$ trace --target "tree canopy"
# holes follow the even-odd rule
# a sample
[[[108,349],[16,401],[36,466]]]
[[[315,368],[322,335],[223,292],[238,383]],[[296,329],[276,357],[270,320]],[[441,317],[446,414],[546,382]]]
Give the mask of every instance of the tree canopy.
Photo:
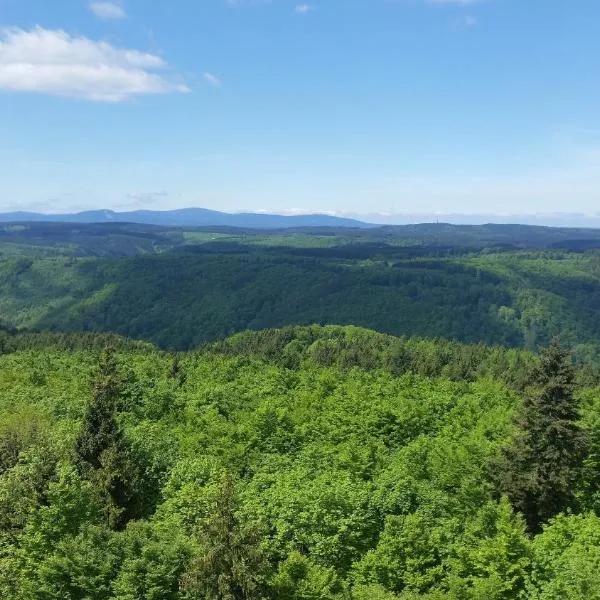
[[[385,336],[357,328],[311,327],[244,334],[194,352],[173,354],[113,337],[8,334],[5,352],[0,358],[0,591],[7,600],[116,600],[245,599],[352,600],[433,599],[594,598],[597,593],[598,490],[594,467],[600,435],[600,396],[580,367],[571,364],[567,353],[555,344],[538,356],[527,352]],[[537,486],[535,511],[503,484],[510,479],[498,477],[498,465],[523,451],[526,479]],[[113,351],[101,350],[113,341]]]

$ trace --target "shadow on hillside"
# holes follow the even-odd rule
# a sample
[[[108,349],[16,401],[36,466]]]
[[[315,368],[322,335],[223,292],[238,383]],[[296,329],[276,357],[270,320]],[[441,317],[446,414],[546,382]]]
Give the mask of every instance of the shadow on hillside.
[[[501,320],[498,316],[498,307],[512,305],[512,295],[503,288],[501,279],[474,268],[437,260],[423,263],[381,263],[363,264],[360,259],[298,255],[292,252],[284,254],[266,251],[214,252],[214,248],[207,251],[168,253],[156,256],[139,256],[129,259],[88,261],[79,264],[79,275],[87,290],[83,298],[58,306],[35,323],[39,329],[116,332],[128,337],[150,340],[165,348],[185,349],[244,330],[307,324],[352,324],[391,334],[413,335],[519,346],[523,340],[518,326]]]

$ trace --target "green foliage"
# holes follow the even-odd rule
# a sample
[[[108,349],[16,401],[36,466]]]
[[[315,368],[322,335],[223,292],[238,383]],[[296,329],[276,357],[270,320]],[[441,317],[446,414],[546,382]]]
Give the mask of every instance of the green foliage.
[[[87,408],[80,433],[75,444],[76,459],[80,472],[91,480],[100,492],[110,500],[107,504],[107,519],[110,527],[114,529],[122,528],[135,513],[136,503],[136,491],[139,475],[131,457],[118,423],[116,414],[123,388],[123,382],[113,353],[110,349],[101,353],[93,390],[93,398]]]
[[[190,599],[357,600],[565,598],[595,597],[599,521],[591,511],[598,507],[597,463],[600,411],[597,389],[581,389],[559,352],[541,359],[539,371],[529,376],[538,359],[528,352],[421,339],[399,339],[353,327],[306,327],[243,334],[193,353],[174,355],[113,337],[119,352],[99,352],[108,338],[94,335],[6,334],[0,369],[0,591],[7,600],[179,600]],[[545,418],[565,415],[591,438],[591,451],[582,469],[566,460],[558,466],[581,474],[568,500],[575,514],[555,517],[540,534],[527,536],[524,519],[495,486],[496,479],[489,467],[520,430],[514,417],[534,409]]]
[[[348,598],[348,593],[342,581],[333,568],[320,566],[297,551],[292,551],[288,557],[280,563],[279,570],[272,580],[270,587],[270,596],[275,600],[340,600]]]
[[[220,485],[214,498],[210,516],[200,525],[198,535],[199,555],[194,557],[181,580],[185,598],[204,600],[249,600],[261,598],[261,587],[265,564],[260,545],[260,530],[255,527],[241,524],[236,513],[238,506],[234,482],[227,475]]]
[[[116,578],[123,555],[123,548],[118,537],[104,527],[88,525],[76,535],[63,537],[46,556],[35,565],[35,571],[24,579],[18,598],[25,600],[62,600],[66,598],[77,600],[86,600],[90,598],[97,600],[109,600],[112,595],[112,582]]]
[[[0,475],[17,464],[21,454],[32,446],[41,445],[48,436],[48,423],[42,414],[38,411],[33,409],[20,413],[7,415],[0,422]]]
[[[507,494],[516,509],[524,514],[530,532],[535,533],[539,531],[542,524],[571,505],[575,497],[576,486],[582,481],[585,460],[589,449],[589,441],[586,431],[581,428],[578,404],[573,395],[575,376],[569,354],[555,341],[542,354],[533,378],[536,388],[526,396],[519,422],[520,429],[514,444],[507,448],[497,474],[500,489]]]
[[[102,465],[102,455],[113,446],[121,442],[119,426],[116,417],[116,413],[122,391],[123,383],[117,370],[117,364],[113,353],[109,349],[101,353],[97,374],[93,386],[93,399],[88,406],[85,414],[82,428],[76,443],[76,453],[83,470],[92,469],[100,469]]]
[[[600,323],[596,317],[598,291],[600,287],[599,251],[574,252],[565,250],[523,251],[485,251],[425,244],[422,238],[407,248],[388,231],[378,243],[368,243],[348,232],[331,232],[331,247],[320,247],[319,237],[297,247],[293,233],[283,237],[281,245],[271,246],[272,234],[239,233],[228,241],[215,241],[167,253],[157,244],[158,252],[123,252],[130,257],[75,257],[9,258],[0,265],[0,306],[5,324],[22,329],[42,330],[116,332],[128,337],[149,340],[164,348],[186,350],[242,330],[313,324],[352,324],[395,335],[420,336],[524,348],[533,351],[557,334],[572,348],[577,361],[600,365]],[[313,349],[320,361],[333,354],[325,341]],[[294,361],[293,348],[287,360]]]
[[[368,585],[366,586],[357,586],[353,589],[352,600],[396,600],[400,597],[390,592],[381,586],[377,585]],[[423,596],[415,594],[411,594],[409,595],[403,595],[403,597],[409,598],[422,598]]]
[[[532,353],[481,345],[467,345],[445,340],[429,340],[421,338],[399,338],[351,326],[311,326],[264,330],[257,332],[244,332],[210,345],[211,351],[228,356],[242,356],[257,357],[281,367],[295,369],[307,362],[322,367],[335,367],[346,370],[356,367],[366,371],[384,369],[396,375],[411,372],[430,377],[441,377],[455,381],[469,381],[486,377],[503,381],[516,389],[522,390],[527,384],[534,361]]]
[[[180,597],[180,581],[187,566],[191,551],[190,543],[177,528],[168,523],[154,524],[143,522],[134,522],[125,531],[123,541],[126,551],[120,570],[113,587],[114,600],[176,600]]]
[[[468,523],[464,532],[455,542],[448,562],[451,573],[449,580],[450,597],[458,598],[481,598],[509,600],[517,597],[522,590],[528,573],[531,561],[531,550],[522,519],[513,513],[508,502],[504,498],[499,504],[489,503],[481,509],[473,520]]]
[[[597,600],[600,596],[600,519],[594,514],[583,514],[581,515],[560,516],[553,520],[533,542],[533,564],[526,591],[527,597],[532,600],[553,600],[557,598],[572,600]]]

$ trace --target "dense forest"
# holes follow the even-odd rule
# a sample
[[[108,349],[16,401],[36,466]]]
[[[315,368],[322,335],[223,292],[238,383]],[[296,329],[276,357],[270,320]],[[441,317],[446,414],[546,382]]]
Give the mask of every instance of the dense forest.
[[[240,334],[193,352],[170,354],[145,343],[95,334],[2,333],[0,342],[0,591],[6,600],[333,599],[343,600],[442,599],[600,599],[600,497],[598,493],[598,457],[600,450],[600,397],[595,372],[573,366],[568,353],[555,341],[537,355],[524,351],[388,336],[353,327],[311,327]]]
[[[3,224],[0,241],[0,592],[6,600],[508,600],[600,600],[600,252],[589,231],[481,227],[422,226],[368,230],[187,230],[130,225],[39,224]]]
[[[239,331],[293,325],[328,324],[356,325],[395,335],[443,338],[472,343],[498,344],[534,350],[558,335],[580,362],[600,362],[600,321],[596,316],[600,305],[600,251],[472,249],[359,244],[319,247],[320,239],[309,238],[313,245],[273,246],[255,243],[213,242],[158,253],[121,257],[10,257],[0,262],[0,320],[4,326],[35,330],[115,332],[130,338],[149,340],[166,349],[187,350]]]
[[[376,247],[380,252],[395,255],[399,248],[457,250],[490,248],[505,249],[550,249],[579,250],[600,249],[600,229],[493,224],[483,225],[453,225],[444,223],[369,227],[331,226],[285,226],[271,229],[227,226],[181,227],[120,222],[47,222],[39,221],[5,222],[0,214],[0,257],[23,256],[55,257],[60,256],[98,256],[111,257],[156,254],[197,245],[213,246],[218,250],[221,244],[292,248],[344,248],[360,246],[361,255]]]

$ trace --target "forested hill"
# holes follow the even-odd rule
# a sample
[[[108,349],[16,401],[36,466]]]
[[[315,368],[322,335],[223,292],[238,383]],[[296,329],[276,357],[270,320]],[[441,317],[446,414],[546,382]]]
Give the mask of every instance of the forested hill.
[[[436,600],[585,599],[598,597],[600,533],[597,456],[600,452],[600,393],[583,369],[573,370],[567,353],[554,344],[538,357],[522,351],[421,340],[403,340],[355,328],[313,327],[242,334],[194,352],[171,355],[146,344],[95,334],[0,334],[0,592],[5,600],[227,600]],[[559,427],[561,436],[545,435]]]
[[[223,248],[196,246],[186,251],[117,259],[93,258],[10,258],[0,262],[0,308],[3,325],[26,329],[115,332],[132,338],[149,340],[165,348],[188,349],[242,330],[309,324],[354,324],[389,334],[453,339],[465,342],[495,344],[534,349],[557,335],[583,361],[597,360],[600,336],[600,252],[577,253],[557,250],[494,253],[486,250],[457,255],[403,248],[384,251],[352,245],[340,252],[338,248],[326,249],[236,245]]]
[[[475,249],[544,249],[582,250],[600,248],[600,229],[546,227],[525,225],[453,225],[441,223],[391,226],[363,227],[335,225],[335,221],[312,222],[308,219],[273,224],[270,229],[260,228],[248,222],[243,228],[225,225],[197,226],[146,224],[102,220],[96,223],[28,221],[25,212],[17,222],[3,222],[0,215],[0,257],[21,256],[55,257],[60,256],[96,256],[113,257],[160,253],[192,246],[202,245],[205,251],[233,250],[245,246],[269,248],[275,252],[282,248],[294,248],[298,251],[322,251],[329,249],[356,255],[377,251],[385,255],[397,253],[402,248],[408,256],[420,252],[462,252]]]

